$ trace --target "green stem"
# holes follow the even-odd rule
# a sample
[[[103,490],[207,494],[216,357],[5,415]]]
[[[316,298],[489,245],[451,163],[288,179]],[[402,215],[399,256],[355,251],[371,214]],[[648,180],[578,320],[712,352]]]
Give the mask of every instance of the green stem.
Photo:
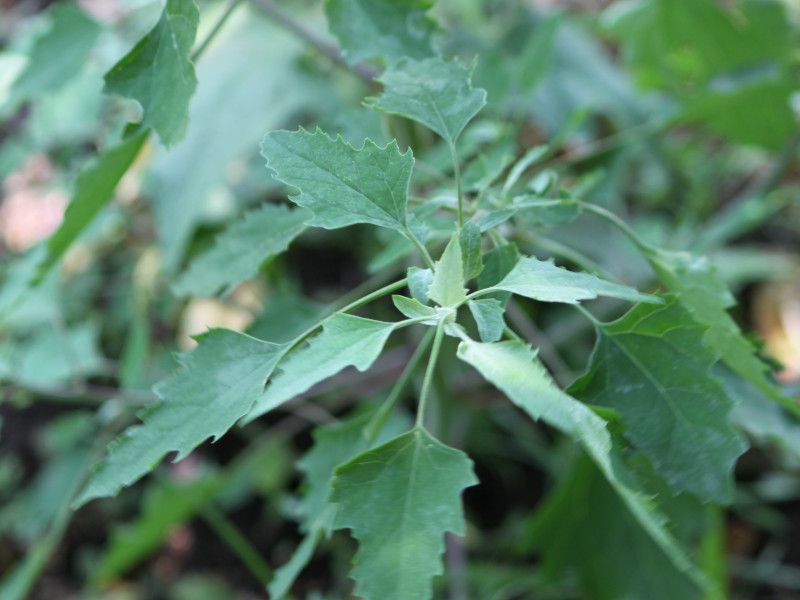
[[[399,280],[358,298],[347,304],[339,308],[336,307],[345,297],[338,302],[330,306],[325,312],[326,316],[293,339],[288,344],[284,354],[294,348],[319,328],[325,320],[334,314],[347,312],[393,292],[405,286],[407,282],[406,278]]]
[[[440,320],[436,329],[432,347],[422,386],[416,418],[416,427],[423,427],[425,410],[431,387],[433,375],[440,351],[444,332],[444,320]]]
[[[359,298],[347,304],[334,312],[341,313],[350,311],[360,307],[374,300],[385,296],[406,286],[407,281],[405,277],[403,279],[393,282]]]
[[[465,298],[465,302],[485,295],[499,291],[505,291],[494,287],[486,287],[488,288],[483,288],[467,294]]]
[[[386,399],[364,429],[364,433],[370,446],[374,443],[400,398],[430,345],[435,333],[434,329],[429,329],[416,348],[406,365],[403,371],[395,383]]]
[[[376,70],[368,64],[362,63],[351,66],[344,58],[340,49],[326,40],[285,11],[275,0],[251,0],[253,4],[270,19],[292,33],[311,47],[326,57],[334,64],[355,74],[367,83],[372,83],[377,74]]]
[[[221,539],[230,547],[256,579],[265,587],[269,584],[273,576],[272,571],[256,550],[250,543],[219,509],[209,503],[202,512],[202,517]]]
[[[436,269],[433,260],[427,249],[411,230],[406,224],[405,229],[405,236],[414,244],[427,265],[432,270]]]
[[[222,14],[209,32],[196,49],[191,53],[191,61],[194,62],[205,52],[207,48],[222,28],[236,8],[240,4],[242,0],[229,0],[227,5]]]
[[[584,307],[578,303],[572,305],[589,320],[596,326],[600,326],[601,324],[599,320],[590,312]]]
[[[582,201],[578,201],[583,209],[600,217],[612,224],[623,232],[640,251],[647,256],[651,256],[657,253],[657,249],[642,239],[631,227],[615,214],[602,207],[595,204]]]
[[[454,176],[456,185],[457,199],[457,216],[459,229],[463,228],[464,219],[463,212],[463,196],[460,166],[455,145],[454,143],[450,142],[449,147],[454,169]]]

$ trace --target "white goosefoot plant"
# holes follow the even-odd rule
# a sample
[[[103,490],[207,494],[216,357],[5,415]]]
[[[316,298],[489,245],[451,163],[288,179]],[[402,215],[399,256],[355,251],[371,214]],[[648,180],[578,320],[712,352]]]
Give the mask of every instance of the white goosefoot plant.
[[[293,558],[278,570],[268,588],[273,598],[284,597],[322,539],[348,529],[359,544],[352,571],[355,595],[370,600],[411,600],[432,598],[435,577],[442,574],[446,534],[467,534],[461,493],[479,483],[468,454],[437,436],[430,413],[437,400],[434,381],[445,352],[452,352],[529,417],[563,434],[584,455],[594,488],[632,523],[642,547],[698,597],[719,591],[671,526],[659,499],[682,495],[723,505],[732,501],[734,464],[748,444],[730,418],[733,403],[711,368],[723,368],[796,414],[797,409],[771,380],[769,370],[727,312],[732,298],[702,257],[656,248],[616,215],[541,175],[537,168],[555,149],[539,145],[510,160],[484,157],[467,174],[459,144],[466,127],[486,105],[486,92],[471,85],[471,67],[436,52],[425,2],[327,0],[327,16],[350,64],[375,59],[386,67],[373,83],[381,89],[363,103],[399,125],[406,119],[435,133],[452,162],[448,181],[426,181],[411,149],[394,140],[382,145],[367,139],[354,145],[319,128],[267,132],[260,147],[269,174],[284,185],[290,205],[269,204],[248,213],[221,234],[210,249],[196,258],[172,286],[179,295],[208,295],[233,289],[310,228],[336,229],[361,223],[393,232],[395,257],[417,263],[390,281],[393,266],[378,275],[384,280],[360,297],[335,304],[319,322],[288,341],[257,339],[239,331],[214,328],[198,338],[199,347],[180,357],[177,371],[154,388],[159,400],[141,411],[139,420],[113,441],[74,502],[76,508],[94,499],[113,496],[153,470],[168,454],[180,461],[201,444],[273,411],[348,367],[369,370],[398,330],[419,328],[419,344],[381,404],[364,406],[347,419],[317,429],[314,446],[300,464],[307,482],[298,512],[304,539]],[[102,207],[152,131],[168,146],[179,140],[187,123],[187,108],[196,83],[192,53],[199,15],[192,0],[168,0],[160,21],[106,76],[106,91],[138,100],[143,109],[143,120],[82,173],[64,223],[50,241],[40,273],[52,267]],[[515,235],[538,224],[600,218],[619,229],[652,267],[653,283],[646,291],[518,251]],[[597,342],[584,375],[563,390],[537,356],[536,340],[527,340],[505,322],[506,307],[517,300],[570,305],[592,322]],[[602,296],[630,306],[620,319],[603,323],[582,304]],[[370,319],[371,304],[391,295],[396,320]],[[421,374],[414,420],[405,421],[402,403]],[[569,481],[563,489],[563,507],[569,506]],[[553,525],[541,520],[540,533]]]

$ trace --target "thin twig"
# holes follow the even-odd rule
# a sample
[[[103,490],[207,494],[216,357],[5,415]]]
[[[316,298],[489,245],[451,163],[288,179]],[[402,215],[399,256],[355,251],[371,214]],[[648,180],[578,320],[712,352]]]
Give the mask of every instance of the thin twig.
[[[544,333],[540,331],[520,307],[515,300],[511,299],[507,306],[507,314],[509,319],[528,341],[536,345],[542,360],[547,366],[558,383],[563,386],[571,382],[574,374],[558,353],[555,347]]]
[[[192,53],[191,58],[192,62],[196,61],[206,50],[214,38],[215,38],[235,9],[241,2],[243,0],[229,0],[229,1],[224,11],[206,36]]]
[[[82,382],[71,386],[55,388],[39,388],[16,385],[10,385],[5,388],[4,398],[9,399],[17,393],[31,394],[44,401],[50,400],[61,403],[87,404],[96,405],[115,398],[123,400],[127,405],[136,406],[143,406],[156,400],[156,396],[149,391],[126,390],[110,386],[99,385]]]
[[[326,57],[336,65],[354,73],[364,81],[371,84],[377,75],[377,70],[366,64],[351,65],[345,60],[341,51],[337,46],[327,41],[314,31],[308,28],[296,20],[276,3],[271,0],[252,0],[253,4],[273,21],[290,31]]]
[[[749,186],[734,200],[734,204],[739,204],[751,198],[762,196],[774,189],[779,183],[795,162],[797,158],[798,151],[800,151],[800,129],[789,138],[779,153],[771,169],[762,177],[756,180]]]
[[[201,515],[203,519],[228,546],[233,550],[250,572],[262,585],[267,586],[273,577],[272,571],[268,564],[263,560],[258,552],[244,536],[214,504],[210,503],[202,510]]]

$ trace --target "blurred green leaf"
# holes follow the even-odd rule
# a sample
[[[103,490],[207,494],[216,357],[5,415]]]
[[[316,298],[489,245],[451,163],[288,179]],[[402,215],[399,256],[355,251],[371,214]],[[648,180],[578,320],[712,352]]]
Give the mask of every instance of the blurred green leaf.
[[[135,99],[143,108],[142,129],[154,129],[164,145],[171,146],[184,137],[189,116],[189,102],[198,83],[190,55],[199,22],[199,12],[194,0],[167,0],[158,24],[137,43],[135,47],[110,69],[104,78],[106,92]]]
[[[11,101],[32,98],[45,93],[56,91],[78,74],[86,62],[101,32],[100,25],[84,13],[78,6],[65,2],[60,2],[53,5],[49,13],[51,24],[47,31],[37,38],[30,52],[27,64],[15,81],[11,90]]]
[[[404,57],[425,58],[433,55],[432,38],[437,28],[436,24],[426,13],[434,1],[429,0],[326,0],[325,8],[330,30],[338,39],[346,59],[352,64],[368,59],[378,58],[391,62]]]
[[[450,145],[454,144],[466,125],[486,104],[486,90],[473,88],[471,84],[471,70],[454,61],[449,61],[439,58],[417,60],[403,59],[390,66],[378,79],[384,86],[384,91],[380,96],[366,99],[366,104],[374,109],[416,120],[437,133]]]
[[[75,189],[62,223],[58,229],[47,241],[47,255],[40,264],[37,278],[41,279],[45,273],[55,265],[71,245],[97,216],[111,199],[118,184],[133,162],[147,140],[147,132],[139,132],[130,136],[114,146],[105,150],[80,172],[75,184]]]
[[[283,206],[265,205],[259,209],[248,212],[216,238],[212,248],[194,260],[172,287],[176,294],[204,296],[231,292],[234,286],[255,275],[261,264],[270,258],[285,251],[289,245],[305,228],[306,221],[311,217],[311,213],[303,209],[290,210]]]

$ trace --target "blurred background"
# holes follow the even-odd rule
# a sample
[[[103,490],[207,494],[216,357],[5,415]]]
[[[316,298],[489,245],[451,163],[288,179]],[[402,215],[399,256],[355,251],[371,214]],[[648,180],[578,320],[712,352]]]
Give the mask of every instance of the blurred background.
[[[265,595],[253,572],[285,562],[300,538],[292,516],[301,480],[294,463],[311,445],[310,429],[342,415],[360,398],[379,397],[396,377],[414,346],[398,341],[369,373],[344,372],[301,400],[201,448],[181,463],[169,464],[118,497],[69,512],[67,500],[100,447],[154,398],[150,386],[174,370],[173,353],[193,347],[191,336],[220,325],[278,342],[315,321],[321,307],[387,269],[402,270],[406,256],[391,235],[358,226],[338,231],[310,230],[254,278],[224,296],[181,295],[173,287],[187,267],[244,210],[268,201],[285,202],[285,192],[268,176],[257,145],[269,129],[319,126],[352,141],[397,139],[418,157],[413,189],[434,190],[448,170],[447,150],[425,131],[362,109],[360,100],[378,88],[338,59],[320,1],[242,0],[196,65],[198,80],[185,139],[168,150],[154,142],[146,145],[105,210],[40,286],[25,290],[46,239],[60,224],[79,170],[140,116],[136,104],[102,93],[102,76],[157,21],[163,5],[149,0],[0,1],[0,582],[0,598],[253,598]],[[438,42],[446,54],[477,61],[473,83],[488,91],[488,106],[463,135],[464,179],[479,189],[485,164],[506,165],[526,150],[549,141],[554,151],[537,175],[544,188],[555,182],[618,213],[654,245],[706,254],[737,299],[732,314],[774,363],[789,395],[800,396],[800,3],[795,0],[439,0],[430,12],[442,28]],[[473,410],[457,418],[454,435],[476,462],[482,485],[465,494],[470,533],[470,598],[595,598],[580,589],[566,566],[542,559],[530,531],[531,515],[549,490],[551,433],[519,421],[514,410],[468,377],[459,390]],[[755,444],[737,465],[738,496],[721,519],[733,598],[800,598],[800,426],[752,391],[731,386],[739,422],[747,422]],[[596,219],[569,221],[555,216],[534,223],[515,241],[529,253],[553,257],[646,288],[652,272],[623,237]],[[524,307],[508,318],[528,339],[536,339],[555,377],[565,385],[581,373],[593,343],[592,331],[574,310]],[[353,545],[337,536],[323,547],[294,588],[297,598],[341,598]],[[202,40],[228,3],[199,0]],[[597,314],[613,317],[619,305],[600,303]],[[593,552],[616,552],[615,541],[591,547]],[[247,558],[240,537],[260,556]]]

